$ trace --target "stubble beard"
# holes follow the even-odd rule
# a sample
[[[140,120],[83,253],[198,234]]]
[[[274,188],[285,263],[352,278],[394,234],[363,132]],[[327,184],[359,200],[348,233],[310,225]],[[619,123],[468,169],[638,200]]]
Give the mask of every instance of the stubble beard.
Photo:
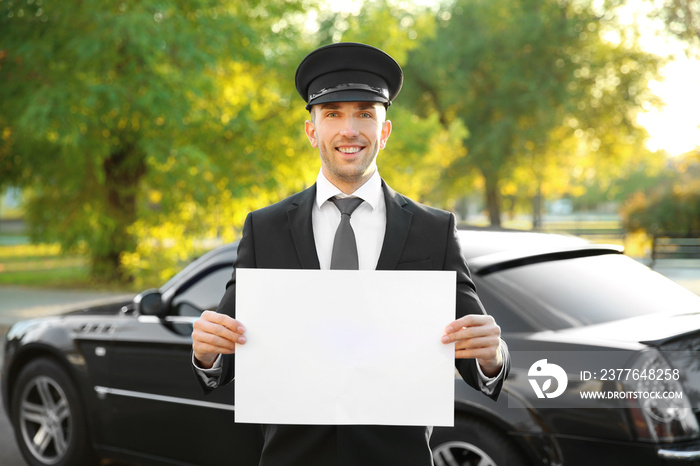
[[[347,183],[355,184],[367,179],[376,169],[376,160],[378,153],[378,148],[366,146],[365,150],[372,150],[373,152],[370,157],[363,159],[360,165],[350,164],[346,166],[336,160],[334,157],[330,156],[328,152],[335,152],[335,148],[319,148],[320,155],[323,163],[331,176],[340,181]]]

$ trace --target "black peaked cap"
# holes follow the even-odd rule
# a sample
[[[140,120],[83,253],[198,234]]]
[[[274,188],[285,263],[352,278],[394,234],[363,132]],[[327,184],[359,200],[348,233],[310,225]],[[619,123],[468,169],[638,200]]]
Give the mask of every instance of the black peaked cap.
[[[307,104],[307,110],[313,105],[322,103],[355,101],[380,102],[388,107],[401,90],[403,79],[403,72],[397,62],[389,55],[377,48],[365,44],[345,42],[333,44],[316,49],[305,57],[297,68],[295,80],[297,90]]]

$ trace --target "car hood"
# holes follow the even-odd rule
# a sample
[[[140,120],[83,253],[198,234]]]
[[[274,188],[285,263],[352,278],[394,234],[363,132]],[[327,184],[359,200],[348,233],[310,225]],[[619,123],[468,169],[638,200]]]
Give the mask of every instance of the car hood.
[[[104,300],[97,304],[67,312],[63,315],[70,316],[99,315],[104,315],[117,314],[123,307],[132,303],[133,299],[127,299],[123,296],[119,296],[111,299]]]

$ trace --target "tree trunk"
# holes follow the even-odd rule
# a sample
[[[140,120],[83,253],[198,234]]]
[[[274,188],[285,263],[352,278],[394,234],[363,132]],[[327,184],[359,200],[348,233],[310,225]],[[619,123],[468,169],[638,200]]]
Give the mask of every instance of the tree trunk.
[[[537,190],[536,194],[532,200],[533,210],[532,223],[532,227],[535,231],[542,228],[542,208],[543,200],[541,186],[541,182],[538,178],[537,183]]]
[[[501,225],[501,204],[500,191],[498,183],[498,177],[495,175],[482,170],[485,181],[485,195],[488,213],[491,226],[500,227]]]
[[[92,249],[92,276],[99,281],[110,281],[129,282],[131,278],[122,267],[121,260],[122,253],[135,251],[136,242],[132,234],[128,233],[128,229],[137,219],[137,204],[139,185],[141,179],[146,171],[145,157],[132,147],[127,147],[111,154],[103,163],[104,175],[104,210],[100,217],[100,231],[96,231],[96,241]]]

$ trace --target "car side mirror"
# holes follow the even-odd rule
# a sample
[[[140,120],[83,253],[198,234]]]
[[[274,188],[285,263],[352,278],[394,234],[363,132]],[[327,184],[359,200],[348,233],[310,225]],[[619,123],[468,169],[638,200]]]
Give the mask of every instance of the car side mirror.
[[[198,317],[201,315],[202,311],[192,304],[188,302],[184,301],[174,306],[174,315],[181,316]]]
[[[144,291],[136,296],[134,299],[134,305],[137,313],[143,315],[148,315],[161,316],[165,309],[162,300],[162,296],[159,290],[155,289],[150,289]]]

